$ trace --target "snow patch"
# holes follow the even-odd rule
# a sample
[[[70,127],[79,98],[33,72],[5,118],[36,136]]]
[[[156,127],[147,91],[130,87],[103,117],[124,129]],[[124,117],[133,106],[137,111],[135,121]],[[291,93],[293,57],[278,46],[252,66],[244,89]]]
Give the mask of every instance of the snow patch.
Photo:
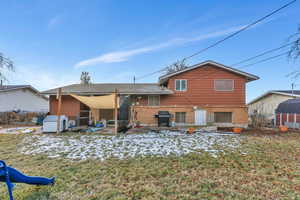
[[[207,151],[214,154],[225,149],[233,149],[239,146],[242,137],[238,135],[232,134],[204,133],[186,134],[178,132],[171,132],[167,131],[162,133],[156,133],[138,134],[114,136],[82,135],[83,136],[65,136],[37,135],[27,136],[24,140],[19,151],[25,154],[31,155],[44,154],[51,158],[64,157],[71,159],[77,159],[81,160],[90,159],[98,159],[103,160],[114,157],[117,158],[122,159],[139,156],[163,156],[174,155],[179,156],[193,152]]]

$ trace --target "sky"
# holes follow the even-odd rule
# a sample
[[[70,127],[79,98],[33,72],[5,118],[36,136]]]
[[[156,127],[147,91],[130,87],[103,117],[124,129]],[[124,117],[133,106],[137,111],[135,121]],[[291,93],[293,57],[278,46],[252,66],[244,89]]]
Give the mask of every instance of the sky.
[[[0,51],[7,57],[13,60],[16,68],[15,72],[5,72],[10,84],[30,84],[41,91],[56,87],[79,82],[81,71],[89,72],[93,83],[122,83],[132,82],[134,76],[139,77],[158,70],[171,64],[202,49],[227,36],[235,31],[285,4],[289,0],[260,0],[244,1],[234,0],[226,1],[214,0],[207,1],[191,0],[154,0],[150,1],[142,0],[91,0],[87,1],[77,0],[28,0],[24,1],[16,0],[0,0],[2,8],[0,14]],[[300,3],[299,1],[250,29],[188,60],[186,64],[191,65],[207,60],[212,60],[229,66],[242,60],[258,54],[266,50],[278,47],[289,41],[289,36],[295,33],[300,22]],[[248,67],[243,66],[270,57],[276,55],[288,50],[287,48],[236,67],[260,77],[260,79],[247,84],[247,102],[269,90],[291,89],[291,83],[296,82],[296,89],[300,89],[300,82],[291,79],[288,74],[300,68],[300,62],[291,61],[285,56],[272,60]],[[141,79],[136,82],[157,82],[160,73]]]

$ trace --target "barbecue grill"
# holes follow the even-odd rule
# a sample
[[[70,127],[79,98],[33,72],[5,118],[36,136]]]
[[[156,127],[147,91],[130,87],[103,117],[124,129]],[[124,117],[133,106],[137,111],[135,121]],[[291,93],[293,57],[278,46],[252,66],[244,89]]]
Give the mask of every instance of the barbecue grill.
[[[154,117],[158,119],[158,126],[165,126],[169,127],[170,125],[170,119],[172,115],[167,111],[159,111],[158,114],[154,115],[156,116]]]

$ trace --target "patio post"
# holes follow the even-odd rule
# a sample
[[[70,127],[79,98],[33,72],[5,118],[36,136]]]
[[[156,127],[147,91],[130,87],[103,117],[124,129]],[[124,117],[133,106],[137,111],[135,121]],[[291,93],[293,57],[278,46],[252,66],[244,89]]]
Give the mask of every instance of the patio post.
[[[62,90],[60,87],[58,90],[57,97],[58,101],[57,114],[57,134],[61,133],[60,132],[60,122],[61,108],[62,100],[61,96]]]
[[[118,132],[118,91],[119,90],[115,89],[115,93],[114,104],[114,111],[115,125],[115,134],[119,133]]]

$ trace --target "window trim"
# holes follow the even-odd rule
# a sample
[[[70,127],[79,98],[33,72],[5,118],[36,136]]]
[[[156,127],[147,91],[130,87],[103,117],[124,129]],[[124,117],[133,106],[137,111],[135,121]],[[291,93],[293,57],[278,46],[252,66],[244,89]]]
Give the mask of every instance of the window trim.
[[[187,112],[179,112],[175,112],[175,118],[174,116],[175,120],[174,118],[175,123],[180,124],[186,124],[187,122]],[[176,114],[179,113],[185,113],[184,116],[184,122],[177,122],[176,118]]]
[[[174,82],[174,87],[175,91],[182,92],[186,92],[188,87],[188,83],[187,79],[175,79]],[[185,81],[186,82],[186,86],[185,90],[181,90],[181,88],[180,86],[180,90],[177,90],[176,87],[176,81]],[[181,84],[179,85],[181,86]]]
[[[148,106],[160,106],[160,95],[148,95]],[[155,96],[158,97],[158,105],[150,105],[149,101],[150,102],[149,100],[150,96],[153,97]]]
[[[214,79],[214,90],[220,92],[231,92],[235,90],[235,80],[233,79]],[[233,86],[232,89],[228,90],[218,90],[216,87],[216,81],[220,81],[220,80],[224,81],[228,80],[232,81]]]
[[[222,112],[218,111],[220,112],[214,112],[214,123],[231,123],[232,125],[233,121],[233,117],[234,113],[232,112]],[[230,122],[216,122],[216,113],[231,113],[231,118]]]

